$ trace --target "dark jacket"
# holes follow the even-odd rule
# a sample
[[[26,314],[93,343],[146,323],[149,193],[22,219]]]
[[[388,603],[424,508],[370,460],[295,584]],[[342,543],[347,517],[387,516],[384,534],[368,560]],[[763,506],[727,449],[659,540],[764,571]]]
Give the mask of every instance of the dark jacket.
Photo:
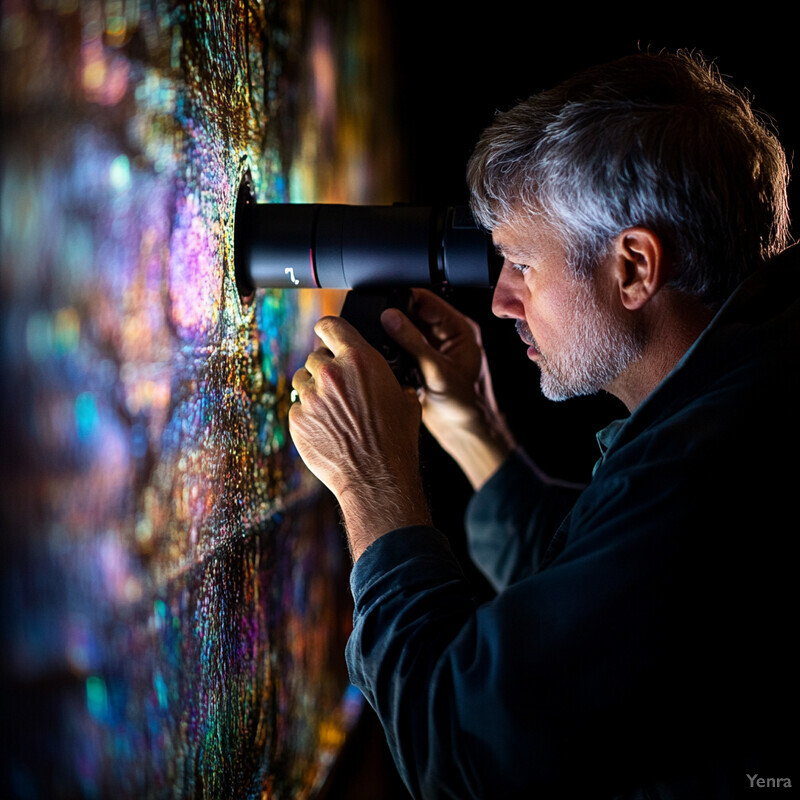
[[[621,427],[604,454],[588,487],[578,496],[542,483],[521,454],[515,454],[473,499],[468,515],[472,552],[500,591],[491,603],[477,604],[443,536],[428,527],[392,531],[369,547],[354,568],[350,582],[357,606],[347,656],[351,677],[377,711],[403,777],[415,798],[704,798],[752,796],[757,778],[800,780],[789,727],[797,717],[794,608],[798,425],[796,421],[800,332],[797,255],[791,250],[742,285],[676,368]]]

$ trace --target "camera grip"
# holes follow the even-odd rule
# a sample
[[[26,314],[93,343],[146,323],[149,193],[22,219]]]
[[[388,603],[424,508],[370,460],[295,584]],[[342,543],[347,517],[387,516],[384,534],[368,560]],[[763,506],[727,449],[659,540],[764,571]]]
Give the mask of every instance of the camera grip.
[[[380,320],[382,312],[389,308],[397,308],[408,315],[411,303],[411,293],[409,289],[400,288],[390,290],[354,289],[347,293],[340,316],[354,326],[369,344],[379,351],[386,359],[396,377],[401,385],[418,388],[423,384],[416,361],[387,334]]]

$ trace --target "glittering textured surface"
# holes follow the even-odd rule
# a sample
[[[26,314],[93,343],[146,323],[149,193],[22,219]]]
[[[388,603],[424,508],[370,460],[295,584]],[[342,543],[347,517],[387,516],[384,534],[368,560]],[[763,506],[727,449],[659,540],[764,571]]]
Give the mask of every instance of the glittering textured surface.
[[[335,18],[309,2],[110,0],[8,0],[2,9],[2,291],[3,671],[3,796],[26,798],[306,797],[312,794],[340,746],[358,704],[349,695],[341,650],[349,621],[345,555],[335,513],[294,456],[287,434],[288,380],[312,344],[311,324],[337,297],[266,290],[244,305],[232,279],[232,217],[241,175],[250,170],[260,200],[385,201],[392,160],[369,146],[378,125],[365,112],[379,72],[368,32],[379,22],[372,3],[342,3]]]

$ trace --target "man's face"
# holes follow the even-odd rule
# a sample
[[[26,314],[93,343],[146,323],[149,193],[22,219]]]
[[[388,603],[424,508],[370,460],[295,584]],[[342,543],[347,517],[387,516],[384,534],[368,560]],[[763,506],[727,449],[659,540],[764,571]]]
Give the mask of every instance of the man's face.
[[[495,246],[504,258],[504,265],[494,293],[493,312],[499,317],[516,319],[518,334],[528,346],[528,355],[541,369],[541,390],[550,400],[562,400],[575,396],[595,393],[601,389],[612,391],[614,382],[627,366],[641,355],[643,344],[630,322],[613,309],[613,284],[593,277],[585,280],[576,277],[566,261],[563,245],[558,237],[540,222],[526,221],[499,226],[492,232]],[[605,275],[602,258],[595,271],[596,275]]]

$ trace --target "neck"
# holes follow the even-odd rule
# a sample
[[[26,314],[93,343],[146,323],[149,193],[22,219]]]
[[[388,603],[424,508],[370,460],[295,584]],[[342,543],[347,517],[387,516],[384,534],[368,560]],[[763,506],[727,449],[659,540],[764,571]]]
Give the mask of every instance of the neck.
[[[657,298],[648,306],[647,313],[640,321],[644,327],[644,344],[641,357],[631,364],[607,387],[608,391],[622,401],[632,413],[658,386],[669,374],[711,321],[716,312],[695,299],[671,290],[662,290]]]

